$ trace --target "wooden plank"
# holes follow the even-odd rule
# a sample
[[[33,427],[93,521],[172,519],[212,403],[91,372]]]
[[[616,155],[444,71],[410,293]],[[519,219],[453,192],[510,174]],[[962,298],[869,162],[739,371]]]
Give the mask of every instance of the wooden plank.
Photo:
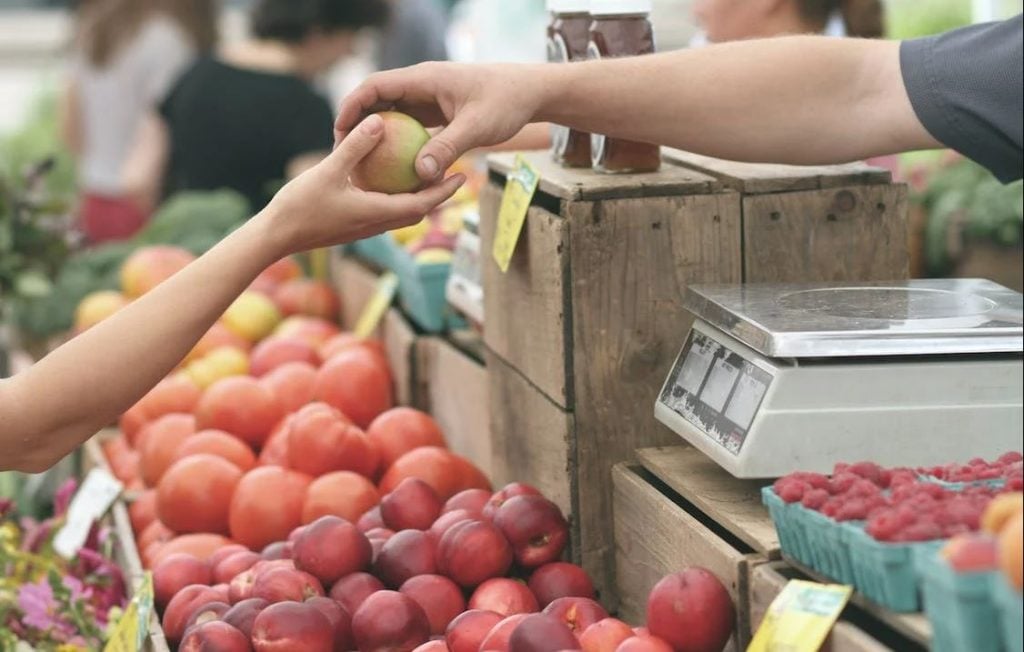
[[[930,645],[932,631],[930,623],[924,613],[898,613],[890,610],[872,601],[859,592],[855,591],[852,596],[850,602],[877,619],[911,640],[915,643],[926,647]],[[785,555],[784,560],[807,577],[820,582],[832,582],[829,578]]]
[[[332,282],[341,299],[342,306],[340,323],[343,329],[347,331],[353,330],[360,315],[373,294],[378,275],[360,262],[345,256],[339,250],[335,249],[331,251],[330,266]]]
[[[488,349],[486,356],[490,409],[490,429],[492,440],[492,479],[497,488],[514,480],[533,484],[548,498],[557,504],[566,515],[574,515],[575,452],[572,437],[575,427],[573,414],[564,410],[495,353]],[[579,536],[573,534],[572,539],[574,547],[579,545]],[[579,528],[576,519],[571,518],[573,529]]]
[[[906,209],[906,186],[877,185],[749,196],[743,198],[743,249],[745,282],[793,282],[894,280],[907,278],[909,261],[907,246]]]
[[[737,479],[725,471],[712,460],[695,448],[684,445],[678,446],[639,449],[637,453],[640,463],[649,471],[716,522],[759,552],[766,554],[770,558],[777,558],[781,555],[777,534],[769,513],[760,500],[763,481]]]
[[[451,344],[440,338],[430,337],[420,339],[417,345],[417,357],[418,377],[423,380],[426,399],[424,407],[440,425],[450,449],[470,460],[490,477],[492,469],[492,450],[488,396],[489,389],[487,371],[484,365],[463,353]]]
[[[413,401],[413,394],[416,381],[414,364],[415,348],[417,336],[411,325],[397,309],[389,309],[382,320],[379,337],[382,341],[392,374],[395,390],[395,401],[401,405],[411,405]]]
[[[493,245],[496,220],[502,191],[495,184],[488,184],[482,192],[480,208],[481,262],[487,320],[484,335],[486,345],[526,376],[561,407],[572,407],[571,388],[567,381],[569,364],[566,341],[569,324],[567,279],[569,253],[568,222],[539,207],[531,207],[508,271],[503,274],[489,254]]]
[[[891,173],[887,170],[860,163],[826,166],[798,166],[777,164],[736,162],[704,156],[671,148],[662,148],[663,158],[670,162],[714,177],[724,187],[747,194],[759,194],[789,191],[822,189],[851,185],[876,185],[891,183]]]
[[[646,599],[653,586],[666,575],[691,566],[700,566],[712,572],[725,586],[737,610],[737,628],[726,649],[742,650],[749,631],[749,617],[746,611],[747,577],[751,567],[759,563],[758,557],[740,552],[659,491],[638,473],[638,468],[619,463],[612,471],[615,505],[613,521],[616,547],[619,617],[629,622],[644,623]]]
[[[734,192],[694,197],[657,197],[568,204],[572,290],[572,351],[579,485],[579,512],[583,560],[588,568],[604,568],[605,584],[613,582],[615,555],[609,523],[613,495],[608,480],[612,465],[633,459],[635,448],[678,443],[678,437],[655,420],[653,412],[656,396],[693,319],[681,304],[688,283],[732,283],[741,281],[739,196]]]
[[[773,600],[782,590],[791,578],[783,574],[788,567],[783,561],[760,565],[752,570],[749,588],[749,605],[752,634],[756,631]],[[821,648],[822,652],[887,652],[892,649],[880,642],[864,630],[849,622],[841,619],[837,621],[828,637]]]
[[[698,195],[713,192],[717,184],[713,178],[699,172],[671,164],[663,164],[658,172],[638,174],[607,174],[595,172],[589,169],[565,169],[553,161],[547,151],[520,152],[540,175],[539,191],[564,200],[592,200],[612,198],[618,199],[625,198],[677,195]],[[503,177],[514,167],[516,152],[494,153],[487,158],[490,169]]]

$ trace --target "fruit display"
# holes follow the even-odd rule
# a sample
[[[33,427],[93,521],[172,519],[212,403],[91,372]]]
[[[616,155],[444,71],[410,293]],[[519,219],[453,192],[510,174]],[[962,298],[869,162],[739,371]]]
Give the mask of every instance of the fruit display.
[[[0,650],[56,650],[75,652],[100,649],[110,634],[109,627],[118,617],[126,602],[126,582],[121,570],[113,561],[111,553],[114,543],[113,531],[104,525],[94,524],[79,552],[70,560],[66,560],[54,550],[54,539],[64,522],[68,508],[77,488],[77,482],[72,478],[55,491],[53,516],[40,522],[27,518],[15,519],[12,501],[0,497]]]
[[[918,592],[919,575],[915,569],[915,557],[933,551],[947,539],[980,531],[988,507],[1021,490],[1022,455],[1011,451],[990,463],[980,459],[938,468],[883,468],[873,463],[837,464],[831,477],[820,474],[797,472],[781,478],[762,492],[775,524],[784,553],[825,575],[854,586],[875,601],[897,611],[913,611],[919,607]],[[974,556],[975,546],[958,555]]]

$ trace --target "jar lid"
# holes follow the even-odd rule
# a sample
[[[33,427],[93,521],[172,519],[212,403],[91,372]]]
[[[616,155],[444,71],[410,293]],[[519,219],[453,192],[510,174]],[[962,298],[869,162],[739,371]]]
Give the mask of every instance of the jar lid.
[[[578,13],[587,13],[589,8],[590,0],[547,0],[547,11],[551,13],[571,14]]]
[[[590,0],[589,5],[589,10],[592,15],[640,14],[642,13],[649,14],[652,10],[652,0]]]

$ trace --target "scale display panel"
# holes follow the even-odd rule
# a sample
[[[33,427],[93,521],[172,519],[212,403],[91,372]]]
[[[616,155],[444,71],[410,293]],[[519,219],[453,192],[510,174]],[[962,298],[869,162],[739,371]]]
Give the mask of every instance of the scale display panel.
[[[740,453],[755,416],[774,377],[770,372],[750,362],[707,335],[696,330],[691,330],[660,397],[660,401],[734,455]]]

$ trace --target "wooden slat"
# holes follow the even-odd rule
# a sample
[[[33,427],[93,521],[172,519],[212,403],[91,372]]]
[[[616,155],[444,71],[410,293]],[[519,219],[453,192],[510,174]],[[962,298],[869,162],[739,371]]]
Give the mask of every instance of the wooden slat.
[[[492,478],[497,488],[514,480],[533,484],[548,498],[557,504],[565,514],[572,515],[574,511],[573,497],[576,474],[574,448],[572,437],[575,428],[573,414],[565,411],[496,354],[488,350],[485,355],[488,372],[490,412],[490,430],[492,438]],[[572,536],[573,546],[579,545],[579,536]],[[576,518],[572,518],[573,528],[577,528]]]
[[[791,578],[785,576],[782,571],[788,568],[783,561],[760,565],[752,570],[749,589],[749,599],[752,633],[756,631],[772,602]],[[821,648],[822,652],[888,652],[891,648],[883,644],[862,629],[847,621],[839,620],[834,626],[829,636]]]
[[[703,567],[713,573],[727,589],[737,610],[737,629],[726,650],[740,650],[745,643],[749,629],[749,616],[746,609],[747,577],[751,568],[761,562],[757,557],[740,552],[663,494],[638,474],[636,468],[621,464],[614,467],[612,474],[615,502],[614,518],[619,616],[628,622],[644,623],[646,599],[653,586],[666,575],[693,566]]]
[[[645,174],[605,174],[586,169],[572,169],[564,168],[554,162],[547,151],[522,153],[540,175],[539,191],[564,200],[594,200],[610,198],[620,199],[625,198],[676,195],[698,195],[713,192],[717,185],[713,178],[704,174],[672,164],[663,164],[659,171]],[[514,167],[515,153],[497,153],[489,156],[488,161],[490,169],[504,176]]]
[[[725,187],[747,194],[758,194],[802,190],[814,190],[849,185],[876,185],[891,183],[891,173],[887,170],[860,163],[826,166],[797,166],[777,164],[747,163],[717,159],[670,148],[662,148],[664,160],[714,177]]]
[[[397,309],[389,309],[382,320],[380,335],[392,374],[395,390],[395,401],[401,405],[412,405],[414,386],[416,382],[414,365],[415,347],[418,338],[412,327],[402,314]]]
[[[695,197],[662,197],[570,203],[567,208],[570,236],[572,295],[572,351],[579,486],[579,512],[583,559],[589,569],[602,568],[608,584],[614,579],[614,546],[608,524],[613,494],[608,481],[613,464],[633,459],[635,448],[678,443],[678,437],[655,420],[653,413],[654,400],[693,319],[681,304],[688,283],[737,283],[741,277],[740,264],[738,194],[725,193]]]
[[[490,477],[492,464],[487,370],[482,363],[471,358],[441,338],[421,338],[417,345],[417,359],[418,377],[424,381],[427,401],[424,407],[440,425],[450,449],[470,460]]]
[[[353,330],[364,307],[368,303],[374,292],[377,275],[363,264],[351,258],[344,256],[337,248],[331,251],[330,270],[333,284],[340,297],[342,306],[340,323],[343,329],[349,331]]]
[[[760,490],[764,482],[736,479],[697,449],[687,445],[641,449],[636,452],[640,463],[649,471],[716,522],[756,550],[776,559],[780,554],[778,537],[768,512],[762,503]]]
[[[507,273],[502,273],[491,256],[496,221],[502,190],[493,184],[488,184],[482,193],[480,209],[481,265],[485,291],[484,297],[486,320],[484,339],[487,346],[529,378],[549,397],[564,408],[572,405],[571,388],[567,381],[568,355],[566,341],[569,316],[566,304],[568,297],[567,279],[569,254],[568,222],[539,207],[531,207]]]
[[[745,282],[789,282],[890,280],[907,278],[909,263],[906,222],[906,190],[905,186],[878,185],[874,186],[852,186],[835,189],[746,196],[743,200],[743,246]]]

